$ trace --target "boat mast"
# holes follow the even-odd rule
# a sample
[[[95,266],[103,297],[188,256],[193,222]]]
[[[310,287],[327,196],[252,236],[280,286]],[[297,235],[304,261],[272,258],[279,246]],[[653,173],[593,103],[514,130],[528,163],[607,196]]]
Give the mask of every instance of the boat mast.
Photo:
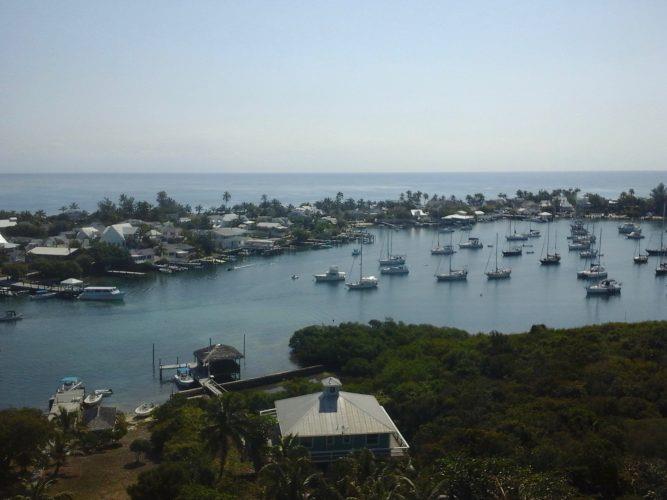
[[[495,271],[498,272],[498,232],[496,235],[496,240],[495,257]]]
[[[660,253],[660,260],[659,264],[661,268],[663,264],[663,259],[665,251],[663,244],[665,229],[665,210],[667,206],[667,203],[663,203],[663,215],[661,231]]]
[[[360,283],[361,281],[361,280],[363,272],[363,252],[364,238],[364,234],[363,232],[361,237],[360,254]]]
[[[550,226],[550,222],[547,222],[548,226],[547,227],[547,242],[546,246],[547,252],[546,256],[548,259],[549,255],[549,244]]]

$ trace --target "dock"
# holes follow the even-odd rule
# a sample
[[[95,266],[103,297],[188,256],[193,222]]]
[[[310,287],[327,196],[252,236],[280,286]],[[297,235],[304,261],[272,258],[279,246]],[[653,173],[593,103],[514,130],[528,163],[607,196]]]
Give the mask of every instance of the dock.
[[[109,270],[108,269],[107,274],[111,275],[129,277],[133,277],[138,278],[147,276],[147,273],[143,272],[126,271],[122,270]]]
[[[9,287],[14,290],[27,291],[46,291],[67,294],[77,294],[81,292],[83,288],[82,286],[51,285],[23,281],[17,281],[9,284]]]

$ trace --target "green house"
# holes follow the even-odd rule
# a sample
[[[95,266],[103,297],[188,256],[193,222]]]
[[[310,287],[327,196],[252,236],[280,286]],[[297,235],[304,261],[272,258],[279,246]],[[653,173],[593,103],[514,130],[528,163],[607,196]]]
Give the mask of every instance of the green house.
[[[313,394],[275,401],[275,408],[261,413],[274,415],[278,423],[280,436],[292,435],[297,437],[302,445],[310,451],[311,459],[315,462],[330,462],[342,457],[358,449],[367,448],[379,457],[401,457],[409,446],[385,410],[372,395],[344,392],[340,381],[332,376],[322,380],[323,391]]]

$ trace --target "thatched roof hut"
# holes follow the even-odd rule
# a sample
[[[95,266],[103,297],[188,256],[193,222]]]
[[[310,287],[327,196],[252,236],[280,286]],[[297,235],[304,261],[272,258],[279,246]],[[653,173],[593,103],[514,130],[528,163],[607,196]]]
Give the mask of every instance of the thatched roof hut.
[[[215,344],[194,351],[194,355],[199,370],[205,372],[208,376],[213,377],[219,380],[238,380],[240,377],[240,367],[239,360],[244,357],[242,353],[232,346],[221,344]]]

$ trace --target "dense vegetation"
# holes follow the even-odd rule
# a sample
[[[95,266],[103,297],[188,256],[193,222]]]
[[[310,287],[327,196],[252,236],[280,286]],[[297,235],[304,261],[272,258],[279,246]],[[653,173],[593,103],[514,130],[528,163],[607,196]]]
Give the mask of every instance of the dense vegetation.
[[[348,390],[377,394],[411,444],[416,464],[427,465],[439,460],[499,460],[511,469],[529,467],[535,472],[567,483],[582,495],[608,498],[632,494],[650,498],[664,498],[667,489],[667,322],[593,326],[568,330],[552,330],[537,326],[528,333],[512,335],[471,335],[456,329],[373,321],[368,325],[312,326],[296,332],[290,343],[298,360],[304,364],[322,363],[341,374]]]

